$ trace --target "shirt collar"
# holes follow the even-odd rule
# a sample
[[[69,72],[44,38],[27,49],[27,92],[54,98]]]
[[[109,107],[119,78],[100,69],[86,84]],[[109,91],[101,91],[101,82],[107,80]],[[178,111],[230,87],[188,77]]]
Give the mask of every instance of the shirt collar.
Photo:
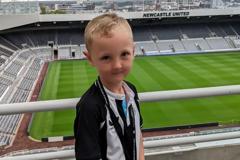
[[[121,100],[123,100],[125,98],[125,94],[118,94],[111,91],[104,86],[103,85],[105,92],[106,90],[106,93],[109,97],[110,98]],[[126,83],[126,82],[123,81],[123,86],[125,90],[127,95],[129,98],[130,99],[134,98],[135,93],[134,95],[134,93],[129,87]]]

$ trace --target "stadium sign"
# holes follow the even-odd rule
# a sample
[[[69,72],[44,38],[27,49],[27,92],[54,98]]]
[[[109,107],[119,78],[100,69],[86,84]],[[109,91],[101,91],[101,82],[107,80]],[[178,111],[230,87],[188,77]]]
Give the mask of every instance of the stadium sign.
[[[46,14],[42,15],[38,14],[31,14],[31,17],[29,14],[23,15],[0,15],[0,31],[6,29],[8,29],[24,25],[44,22],[48,22],[52,23],[55,22],[68,22],[79,21],[81,22],[88,21],[102,13],[94,12],[95,13],[91,13],[85,12],[87,13],[71,14]],[[159,19],[163,18],[182,17],[203,17],[205,16],[210,18],[213,16],[229,16],[231,17],[235,15],[240,15],[240,10],[238,6],[234,8],[210,9],[203,9],[181,10],[169,11],[139,12],[116,12],[116,13],[125,18],[130,20],[137,19],[159,18]]]
[[[154,12],[147,13],[143,13],[143,18],[154,18],[169,17],[185,17],[189,16],[190,12],[187,12],[181,11],[179,12],[160,12],[152,13]]]

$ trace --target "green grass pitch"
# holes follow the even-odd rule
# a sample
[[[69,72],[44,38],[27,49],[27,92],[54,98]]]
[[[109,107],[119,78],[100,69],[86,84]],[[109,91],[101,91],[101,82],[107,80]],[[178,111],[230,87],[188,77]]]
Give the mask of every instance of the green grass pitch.
[[[203,87],[240,84],[240,53],[229,53],[196,54],[186,55],[137,57],[135,60],[131,74],[126,79],[135,84],[139,92],[156,91]],[[141,110],[144,120],[144,128],[150,128],[192,124],[212,122],[228,123],[240,121],[240,95],[235,95],[231,96],[226,96],[206,98],[199,98],[184,100],[177,100],[157,102],[147,103],[141,103]],[[48,100],[69,98],[80,97],[95,80],[97,73],[85,60],[59,61],[52,62],[49,66],[48,72],[40,96],[40,100]],[[32,125],[30,130],[30,134],[33,138],[40,139],[44,137],[67,135],[73,135],[73,122],[75,115],[75,110],[65,110],[63,111],[49,112],[39,113],[35,114]]]

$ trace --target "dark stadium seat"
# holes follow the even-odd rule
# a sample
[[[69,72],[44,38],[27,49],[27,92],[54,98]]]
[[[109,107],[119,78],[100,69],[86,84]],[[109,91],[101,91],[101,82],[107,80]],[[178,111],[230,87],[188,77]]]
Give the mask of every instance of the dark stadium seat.
[[[238,36],[240,35],[240,24],[238,23],[233,23],[230,25],[234,28],[232,29],[237,32]]]
[[[220,37],[219,36],[223,37],[227,36],[226,32],[221,28],[219,24],[211,24],[207,25],[207,26],[212,33],[213,31],[216,35],[216,36]]]
[[[7,40],[2,36],[0,34],[0,44],[9,48],[13,50],[17,50],[18,48],[16,45]]]
[[[137,27],[133,27],[133,33],[135,42],[136,41],[147,41],[152,40],[151,35],[151,33],[148,26],[141,26]]]
[[[17,46],[18,48],[22,48],[22,45],[20,44],[26,43],[27,43],[27,42],[24,36],[25,35],[25,31],[24,33],[10,33],[3,35],[3,37],[13,44]]]
[[[13,52],[1,47],[0,45],[0,54],[2,54],[8,57],[10,57],[13,53]]]
[[[225,24],[221,24],[221,28],[225,31],[227,35],[232,36],[236,36],[236,34],[233,29],[231,25],[227,23]]]
[[[168,25],[163,25],[161,26],[153,26],[149,27],[149,28],[152,33],[152,34],[157,36],[159,40],[165,40],[174,39],[178,39],[180,38],[180,34],[178,25],[172,25],[174,26]]]
[[[206,26],[207,25],[201,24],[189,24],[185,25],[180,25],[180,30],[182,34],[186,34],[189,38],[198,38],[203,37],[201,38],[209,37],[210,33]]]
[[[73,44],[80,45],[78,44],[83,44],[84,42],[84,33],[83,35],[84,31],[83,29],[73,29],[69,31],[65,31],[67,32],[71,35],[70,39],[70,43]]]
[[[0,57],[0,67],[6,60]]]

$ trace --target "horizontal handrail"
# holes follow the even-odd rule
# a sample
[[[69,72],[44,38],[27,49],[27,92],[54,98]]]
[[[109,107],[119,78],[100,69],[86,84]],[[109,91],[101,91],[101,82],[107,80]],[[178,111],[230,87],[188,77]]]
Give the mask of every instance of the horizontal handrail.
[[[168,100],[181,99],[198,98],[202,97],[219,96],[227,95],[240,94],[240,85],[230,85],[228,86],[209,87],[203,88],[183,89],[177,90],[159,91],[151,92],[139,93],[139,97],[141,102],[161,101]],[[71,109],[75,108],[76,105],[80,98],[74,98],[70,99],[52,100],[44,101],[28,102],[22,103],[0,104],[0,115],[16,114],[23,113],[31,112],[50,111],[65,109]]]
[[[60,150],[60,151],[41,153],[37,153],[26,155],[28,154],[24,155],[12,156],[3,157],[1,158],[0,156],[0,160],[37,160],[35,159],[42,160],[59,159],[70,159],[70,158],[74,159],[74,150]]]

